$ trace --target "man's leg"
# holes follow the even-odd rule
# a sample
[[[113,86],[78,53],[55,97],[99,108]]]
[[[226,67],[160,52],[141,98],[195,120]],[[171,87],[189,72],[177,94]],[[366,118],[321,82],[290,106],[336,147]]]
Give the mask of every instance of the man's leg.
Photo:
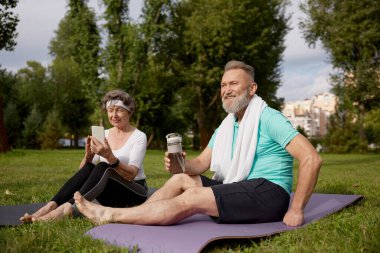
[[[74,198],[78,208],[82,214],[88,218],[93,222],[97,224],[101,224],[113,222],[130,224],[153,225],[168,225],[177,223],[185,218],[197,213],[201,213],[217,217],[219,216],[213,191],[210,187],[191,187],[183,192],[182,194],[170,199],[159,200],[142,205],[130,208],[113,208],[101,206],[90,202],[84,199],[79,192],[75,193]]]
[[[159,200],[170,199],[181,194],[188,189],[192,187],[198,187],[202,186],[202,182],[200,176],[190,176],[186,174],[182,173],[180,174],[174,174],[163,186],[153,193],[153,195],[143,204],[145,204]]]

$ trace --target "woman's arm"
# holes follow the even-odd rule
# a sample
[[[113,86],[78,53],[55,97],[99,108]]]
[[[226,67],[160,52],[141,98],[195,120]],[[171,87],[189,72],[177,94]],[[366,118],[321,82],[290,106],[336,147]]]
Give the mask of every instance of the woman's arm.
[[[92,147],[93,151],[107,160],[111,167],[113,167],[124,179],[129,180],[133,180],[138,173],[139,169],[142,165],[145,156],[146,150],[146,138],[145,133],[134,140],[131,150],[127,150],[129,157],[129,162],[128,164],[118,159],[113,153],[106,138],[104,145],[100,142],[95,139],[92,140],[94,145]]]
[[[81,162],[79,166],[79,168],[83,168],[84,165],[88,162],[92,163],[92,159],[93,159],[95,154],[91,152],[91,137],[87,135],[85,149],[85,153],[84,157]]]

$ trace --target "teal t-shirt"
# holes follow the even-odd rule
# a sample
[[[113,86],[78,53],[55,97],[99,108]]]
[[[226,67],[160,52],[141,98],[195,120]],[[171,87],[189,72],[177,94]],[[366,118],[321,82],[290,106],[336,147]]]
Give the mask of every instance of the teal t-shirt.
[[[292,188],[293,178],[293,157],[286,151],[285,147],[298,133],[291,124],[289,120],[278,111],[267,106],[263,111],[260,118],[258,133],[258,140],[255,157],[252,167],[247,179],[260,178],[264,178],[282,187],[290,194]],[[233,155],[235,143],[239,127],[238,123],[235,121],[234,128],[234,133],[232,146],[231,161]],[[208,147],[212,148],[214,144],[216,133],[218,129],[217,128],[209,142]]]

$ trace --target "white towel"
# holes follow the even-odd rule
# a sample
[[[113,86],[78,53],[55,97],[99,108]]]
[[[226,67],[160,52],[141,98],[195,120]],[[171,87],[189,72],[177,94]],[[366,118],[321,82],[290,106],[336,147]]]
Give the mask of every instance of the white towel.
[[[249,104],[239,125],[239,129],[233,155],[233,159],[231,161],[231,156],[233,135],[235,116],[233,113],[228,114],[219,127],[215,139],[212,152],[211,171],[215,171],[214,179],[225,183],[238,182],[246,179],[247,178],[253,163],[256,151],[258,132],[259,122],[262,111],[267,105],[266,103],[260,96],[254,95]]]

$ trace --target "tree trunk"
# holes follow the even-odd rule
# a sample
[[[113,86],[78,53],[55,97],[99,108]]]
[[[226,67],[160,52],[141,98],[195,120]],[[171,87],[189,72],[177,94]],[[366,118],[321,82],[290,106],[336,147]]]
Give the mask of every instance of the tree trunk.
[[[202,150],[207,147],[207,145],[211,137],[212,133],[212,125],[214,121],[213,119],[215,116],[214,114],[205,112],[205,109],[200,106],[199,105],[198,112],[197,123],[200,136],[200,140],[199,142],[200,146],[200,150]],[[202,104],[201,102],[200,105]]]
[[[11,150],[8,140],[7,133],[6,135],[6,130],[4,122],[3,108],[2,105],[3,103],[2,96],[0,96],[0,153],[4,153]]]
[[[121,36],[120,41],[119,55],[119,59],[117,65],[117,83],[121,88],[124,80],[124,74],[125,56],[125,47],[123,43],[123,36]]]
[[[149,136],[149,137],[147,141],[147,149],[149,147],[154,138],[154,133],[152,132]]]
[[[362,143],[366,143],[367,141],[367,140],[364,127],[364,123],[365,109],[363,104],[359,104],[358,125],[359,123],[359,136]]]

